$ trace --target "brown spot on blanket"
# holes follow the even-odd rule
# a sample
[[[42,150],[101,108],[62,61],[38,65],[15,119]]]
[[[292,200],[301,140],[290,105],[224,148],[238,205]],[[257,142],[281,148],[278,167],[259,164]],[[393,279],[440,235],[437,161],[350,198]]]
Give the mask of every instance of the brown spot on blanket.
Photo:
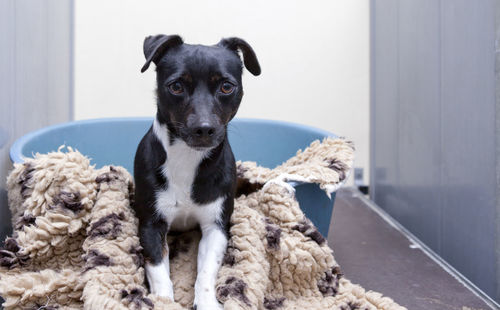
[[[124,289],[123,288],[120,292],[122,300],[123,298],[128,303],[129,309],[131,305],[134,305],[137,309],[141,309],[143,304],[144,305],[150,309],[154,309],[154,303],[148,298],[144,296],[144,291],[140,288],[135,288],[130,290],[130,292]]]
[[[241,164],[237,164],[236,171],[237,169],[236,173],[238,178],[244,178],[244,173],[248,171],[248,168],[243,167]]]
[[[35,224],[36,218],[36,217],[30,214],[25,214],[17,220],[16,225],[15,225],[18,230],[23,228],[25,226]]]
[[[221,297],[233,297],[238,299],[242,302],[246,304],[247,306],[251,306],[250,301],[244,292],[247,286],[247,284],[242,280],[235,277],[228,277],[225,282],[225,285],[221,286],[217,288],[217,295],[221,300]]]
[[[54,198],[52,207],[63,207],[67,209],[71,210],[76,213],[82,209],[82,205],[80,201],[80,194],[79,192],[75,192],[73,193],[61,190],[59,193],[59,195]]]
[[[129,181],[127,186],[128,190],[129,196],[130,205],[133,206],[135,202],[135,192],[134,183],[131,181]]]
[[[19,253],[20,248],[16,240],[12,238],[7,238],[4,243],[4,247],[0,251],[0,266],[6,267],[10,269],[15,267],[24,265],[28,261],[29,257],[27,254],[23,254]]]
[[[266,226],[265,224],[266,234],[266,238],[268,247],[276,250],[280,248],[281,229],[279,226],[271,222],[270,218],[266,218],[265,220]]]
[[[272,310],[277,309],[283,306],[283,304],[286,299],[285,297],[277,298],[278,299],[273,299],[265,297],[264,300],[263,304],[266,309]]]
[[[315,241],[318,245],[320,245],[324,244],[326,240],[312,223],[309,219],[304,219],[296,225],[291,228],[294,230],[296,230]]]
[[[328,167],[333,170],[337,172],[339,175],[339,181],[341,181],[345,179],[346,175],[346,173],[349,169],[348,165],[345,163],[335,158],[333,159],[331,159],[328,163]]]
[[[110,171],[108,172],[103,173],[96,177],[95,181],[99,184],[104,182],[107,183],[112,182],[110,181],[118,180],[119,178],[119,174],[117,170],[112,166],[109,167]]]
[[[21,196],[24,200],[25,199],[31,194],[27,191],[31,188],[32,184],[32,180],[33,174],[35,170],[31,163],[27,162],[23,164],[24,168],[24,169],[19,178],[18,182],[21,186],[21,191],[20,189]]]
[[[338,266],[334,266],[331,270],[327,270],[322,278],[318,280],[317,285],[319,290],[325,297],[328,296],[334,296],[337,294],[339,286],[339,281],[342,276],[343,276]]]
[[[228,242],[227,250],[226,251],[223,260],[223,265],[234,266],[235,262],[236,264],[235,251],[239,250],[234,246],[234,244],[231,238],[230,238]]]
[[[361,310],[361,307],[359,303],[351,302],[347,302],[347,304],[345,305],[340,306],[340,310]],[[363,308],[363,310],[368,310],[368,308]]]
[[[98,266],[109,266],[113,265],[112,261],[111,261],[110,257],[107,256],[94,249],[95,250],[90,250],[88,254],[83,257],[86,263],[86,267],[83,272],[85,272]]]
[[[144,257],[142,253],[142,247],[140,246],[132,246],[129,251],[129,252],[132,256],[132,258],[137,267],[140,267],[144,265]]]
[[[114,239],[118,236],[121,231],[121,225],[122,227],[121,221],[123,221],[125,217],[124,212],[119,213],[121,214],[111,213],[101,218],[97,221],[92,224],[90,230],[89,235],[91,239],[98,237],[107,237],[110,239]]]

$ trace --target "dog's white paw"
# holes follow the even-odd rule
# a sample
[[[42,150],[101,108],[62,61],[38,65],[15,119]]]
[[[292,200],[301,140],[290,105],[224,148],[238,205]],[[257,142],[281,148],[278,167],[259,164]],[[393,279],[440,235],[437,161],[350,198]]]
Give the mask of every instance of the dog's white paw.
[[[224,310],[223,305],[218,302],[215,296],[215,294],[211,295],[206,294],[208,295],[202,296],[195,296],[193,308],[195,310]]]
[[[173,284],[169,276],[168,270],[163,263],[156,265],[152,265],[146,262],[146,274],[150,289],[151,293],[160,296],[169,298],[174,302],[174,297]]]
[[[166,297],[170,298],[173,302],[174,301],[174,297],[173,284],[169,278],[168,278],[149,277],[148,280],[150,288],[151,293],[159,296]]]
[[[156,285],[150,285],[151,293],[162,297],[166,297],[174,301],[174,297],[173,286],[171,282],[169,283],[161,283],[159,286],[157,282]]]

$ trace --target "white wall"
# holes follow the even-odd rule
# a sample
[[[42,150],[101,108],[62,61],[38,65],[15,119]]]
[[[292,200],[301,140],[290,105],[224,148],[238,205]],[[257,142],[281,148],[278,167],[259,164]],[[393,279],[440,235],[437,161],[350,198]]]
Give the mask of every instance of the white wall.
[[[257,53],[262,69],[262,76],[254,77],[248,71],[243,75],[245,94],[238,116],[286,120],[316,126],[347,137],[355,141],[357,148],[356,167],[363,167],[368,174],[369,132],[369,0],[305,1],[267,1],[263,0],[243,1],[226,0],[220,1],[171,1],[77,0],[75,6],[75,119],[122,116],[153,116],[155,112],[154,93],[154,69],[141,74],[140,69],[143,64],[142,42],[145,36],[159,33],[180,34],[187,43],[216,44],[222,37],[239,36],[248,41]]]

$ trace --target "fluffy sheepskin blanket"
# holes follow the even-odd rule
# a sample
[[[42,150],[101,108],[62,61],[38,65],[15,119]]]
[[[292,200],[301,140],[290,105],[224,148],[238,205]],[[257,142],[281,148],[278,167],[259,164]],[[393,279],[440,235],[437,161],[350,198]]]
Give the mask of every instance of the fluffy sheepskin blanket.
[[[193,290],[196,274],[196,256],[200,233],[195,231],[169,237],[171,276],[175,289],[175,302],[148,293],[137,231],[137,221],[130,206],[133,201],[133,178],[124,168],[109,166],[96,170],[83,155],[69,148],[65,152],[61,151],[40,155],[16,165],[8,179],[9,202],[14,230],[13,236],[6,239],[4,248],[0,252],[0,294],[5,300],[3,306],[8,309],[191,309],[194,296]],[[286,181],[315,182],[328,193],[333,192],[346,177],[352,165],[353,157],[353,145],[341,139],[327,139],[322,142],[316,141],[308,148],[275,169],[267,169],[250,162],[238,163],[239,186],[242,193],[236,200],[231,225],[229,245],[217,281],[217,297],[226,309],[404,309],[390,299],[352,284],[342,274],[325,239],[304,215],[294,197],[294,190]]]

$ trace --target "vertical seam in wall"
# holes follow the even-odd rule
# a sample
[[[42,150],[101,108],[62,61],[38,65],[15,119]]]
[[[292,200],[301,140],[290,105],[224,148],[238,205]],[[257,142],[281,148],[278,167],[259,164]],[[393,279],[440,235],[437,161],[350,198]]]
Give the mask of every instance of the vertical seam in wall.
[[[397,91],[397,123],[396,144],[397,144],[395,148],[396,152],[395,156],[396,156],[396,184],[401,189],[400,164],[400,146],[401,116],[401,102],[400,89],[401,85],[400,76],[401,76],[400,71],[400,14],[401,14],[399,1],[396,1],[397,8],[396,21],[396,30],[397,28],[396,34],[397,46],[396,44],[397,50],[397,83],[396,87]],[[392,189],[395,195],[399,191]]]
[[[442,163],[444,162],[443,153],[443,122],[442,118],[443,114],[443,101],[442,80],[443,76],[442,71],[443,67],[443,63],[442,59],[443,55],[442,49],[443,47],[442,36],[443,29],[442,4],[443,0],[440,0],[438,6],[438,35],[439,45],[438,43],[439,63],[438,71],[439,76],[438,80],[439,104],[439,136],[438,138],[440,147],[439,148],[439,162]],[[444,207],[443,190],[438,190],[438,206],[439,210],[438,214],[439,218],[439,226],[438,247],[438,251],[439,255],[443,255],[442,250],[442,241],[445,221],[443,219],[443,209]],[[447,190],[443,183],[443,175],[444,165],[440,165],[439,174],[439,181],[438,186],[442,189]]]
[[[45,73],[46,77],[44,82],[45,98],[45,106],[47,109],[45,116],[46,116],[46,120],[44,126],[51,125],[52,121],[49,115],[52,111],[47,107],[50,107],[50,97],[49,93],[52,89],[49,89],[50,80],[50,76],[49,71],[50,71],[49,64],[50,53],[49,52],[49,34],[50,30],[49,23],[49,6],[46,2],[44,6],[44,11],[45,37],[44,44],[45,46],[46,58],[44,62],[45,64]]]
[[[371,199],[375,201],[375,179],[376,169],[375,150],[375,141],[376,137],[375,133],[376,129],[375,124],[375,64],[375,34],[376,36],[375,19],[376,13],[375,0],[371,0],[369,3],[369,12],[370,10],[369,19],[370,17],[369,26],[369,38],[370,42],[369,47],[369,51],[370,55],[369,60],[370,84],[369,82],[370,102],[369,106],[370,124],[370,134],[369,132],[370,139],[369,143],[370,157],[369,163],[370,167],[370,171],[369,194]]]
[[[18,85],[17,81],[18,77],[17,72],[17,18],[17,1],[13,0],[12,1],[14,7],[13,30],[14,35],[13,42],[13,51],[14,49],[13,58],[13,78],[14,82],[13,99],[13,103],[12,101],[13,106],[11,110],[11,117],[12,121],[11,136],[8,142],[10,147],[11,143],[13,143],[13,137],[15,137],[17,132],[16,129],[16,119],[15,117],[17,108],[19,107],[17,100],[17,95]]]
[[[75,80],[74,76],[75,46],[74,47],[75,41],[75,5],[74,0],[69,0],[69,26],[70,30],[69,39],[69,51],[70,49],[69,58],[69,99],[68,97],[69,105],[69,120],[74,120],[74,89],[75,85],[74,84]]]
[[[496,241],[495,245],[496,247],[495,251],[496,261],[496,278],[500,280],[500,103],[499,99],[500,89],[500,73],[498,70],[500,66],[498,62],[498,56],[500,52],[499,48],[500,32],[500,22],[498,19],[500,16],[500,0],[496,0],[494,4],[495,15],[494,26],[494,31],[495,35],[494,42],[494,62],[495,100],[495,116],[496,130],[495,146],[496,178],[496,224],[495,222],[496,230]],[[497,279],[496,286],[496,300],[500,300],[500,283]]]

